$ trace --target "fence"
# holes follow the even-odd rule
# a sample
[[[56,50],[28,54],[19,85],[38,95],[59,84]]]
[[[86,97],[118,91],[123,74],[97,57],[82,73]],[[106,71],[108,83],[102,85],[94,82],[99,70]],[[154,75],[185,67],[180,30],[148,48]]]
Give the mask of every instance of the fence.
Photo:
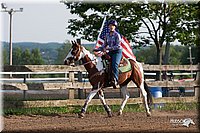
[[[26,65],[24,66],[4,66],[2,74],[4,76],[0,79],[3,81],[3,88],[2,92],[5,94],[4,90],[12,90],[10,93],[16,93],[12,91],[15,90],[22,90],[22,99],[18,100],[4,100],[4,107],[36,107],[34,106],[40,107],[55,106],[78,105],[83,105],[85,99],[80,99],[81,95],[83,95],[83,91],[92,88],[86,77],[87,75],[85,68],[83,66],[71,67],[73,66],[55,65]],[[166,88],[173,87],[194,87],[195,96],[189,97],[165,97],[154,99],[154,103],[158,103],[163,102],[161,103],[176,102],[197,102],[199,95],[199,89],[200,83],[199,79],[200,65],[151,65],[143,64],[147,84],[151,87],[168,87]],[[27,93],[32,90],[37,90],[41,92],[44,90],[68,90],[68,95],[67,99],[63,100],[39,100],[33,101],[27,99]],[[179,75],[186,75],[191,74],[196,77],[190,81],[179,82],[177,78],[171,81],[167,80],[163,81],[156,81],[153,79],[156,71],[166,72],[170,77],[172,71],[174,76]],[[44,76],[46,74],[57,74],[62,75],[61,77],[45,78],[44,77],[40,78],[33,78],[33,75],[40,75]],[[121,99],[115,98],[106,98],[108,104],[120,104]],[[141,97],[135,97],[137,98],[132,98],[127,102],[132,104],[137,103],[142,103]],[[97,104],[95,105],[101,104],[99,100],[93,99],[91,104]],[[78,99],[75,99],[75,90],[78,90]],[[134,83],[130,82],[128,87],[135,87]],[[12,78],[8,77],[12,74]]]

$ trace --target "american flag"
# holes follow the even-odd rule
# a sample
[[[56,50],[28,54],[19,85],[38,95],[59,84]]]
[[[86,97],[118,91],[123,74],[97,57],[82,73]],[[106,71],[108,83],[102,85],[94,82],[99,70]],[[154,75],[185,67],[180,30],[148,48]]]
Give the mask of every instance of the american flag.
[[[123,36],[121,34],[121,45],[123,49],[122,53],[125,58],[129,58],[134,60],[135,62],[136,60],[136,58],[132,51],[129,41]],[[105,35],[108,33],[109,33],[108,21],[106,21],[106,17],[105,17],[101,28],[100,31],[99,36],[98,34],[97,42],[95,48],[95,49],[98,48],[103,44],[104,44]]]

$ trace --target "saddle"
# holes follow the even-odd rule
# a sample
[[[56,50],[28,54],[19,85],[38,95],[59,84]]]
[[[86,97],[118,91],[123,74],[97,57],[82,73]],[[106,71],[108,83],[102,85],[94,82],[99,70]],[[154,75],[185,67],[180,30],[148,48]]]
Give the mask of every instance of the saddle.
[[[109,87],[112,86],[110,81],[113,81],[113,74],[111,66],[111,61],[112,63],[111,57],[107,54],[106,54],[102,56],[103,63],[104,69],[105,67],[105,71],[108,75],[107,76],[108,79],[105,84],[105,87]],[[119,74],[123,73],[128,72],[132,69],[131,64],[129,60],[130,59],[127,59],[123,57],[122,58],[119,65],[118,70],[119,68]]]
[[[119,74],[122,73],[128,72],[132,69],[131,64],[129,60],[129,59],[126,58],[122,56],[118,69],[119,69]],[[107,68],[109,72],[110,69],[108,69],[110,64],[111,64],[111,60],[112,61],[110,56],[108,54],[104,54],[106,55],[102,56],[104,68],[105,66],[106,70]]]
[[[119,74],[122,73],[131,71],[132,67],[131,68],[131,63],[130,63],[129,59],[123,57],[120,62],[119,66],[118,70],[119,68]]]

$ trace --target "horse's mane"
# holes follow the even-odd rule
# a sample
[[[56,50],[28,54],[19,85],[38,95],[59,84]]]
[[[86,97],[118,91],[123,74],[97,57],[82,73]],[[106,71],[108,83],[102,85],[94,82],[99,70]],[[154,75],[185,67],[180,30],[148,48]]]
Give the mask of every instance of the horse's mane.
[[[103,63],[100,61],[102,61],[101,57],[95,56],[95,54],[93,54],[83,46],[82,45],[83,51],[85,54],[86,56],[87,54],[91,61],[92,60],[96,60],[96,64],[97,62],[96,66],[99,71],[103,69]]]

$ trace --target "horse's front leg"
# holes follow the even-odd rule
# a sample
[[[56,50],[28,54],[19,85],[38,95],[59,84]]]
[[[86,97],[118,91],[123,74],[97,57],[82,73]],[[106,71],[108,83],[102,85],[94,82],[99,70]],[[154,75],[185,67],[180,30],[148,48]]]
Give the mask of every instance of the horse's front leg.
[[[83,107],[82,108],[80,113],[78,114],[79,118],[83,118],[85,115],[85,113],[87,109],[89,103],[97,93],[100,89],[94,89],[89,93],[88,97],[87,97]]]
[[[103,90],[102,89],[98,91],[98,93],[101,103],[103,104],[104,108],[106,111],[108,115],[108,117],[112,117],[112,113],[110,108],[109,107],[106,103],[104,96]]]
[[[118,115],[122,115],[122,112],[126,104],[128,99],[130,96],[129,92],[127,90],[127,85],[120,87],[123,97],[123,101],[122,101],[120,109],[118,113]]]

